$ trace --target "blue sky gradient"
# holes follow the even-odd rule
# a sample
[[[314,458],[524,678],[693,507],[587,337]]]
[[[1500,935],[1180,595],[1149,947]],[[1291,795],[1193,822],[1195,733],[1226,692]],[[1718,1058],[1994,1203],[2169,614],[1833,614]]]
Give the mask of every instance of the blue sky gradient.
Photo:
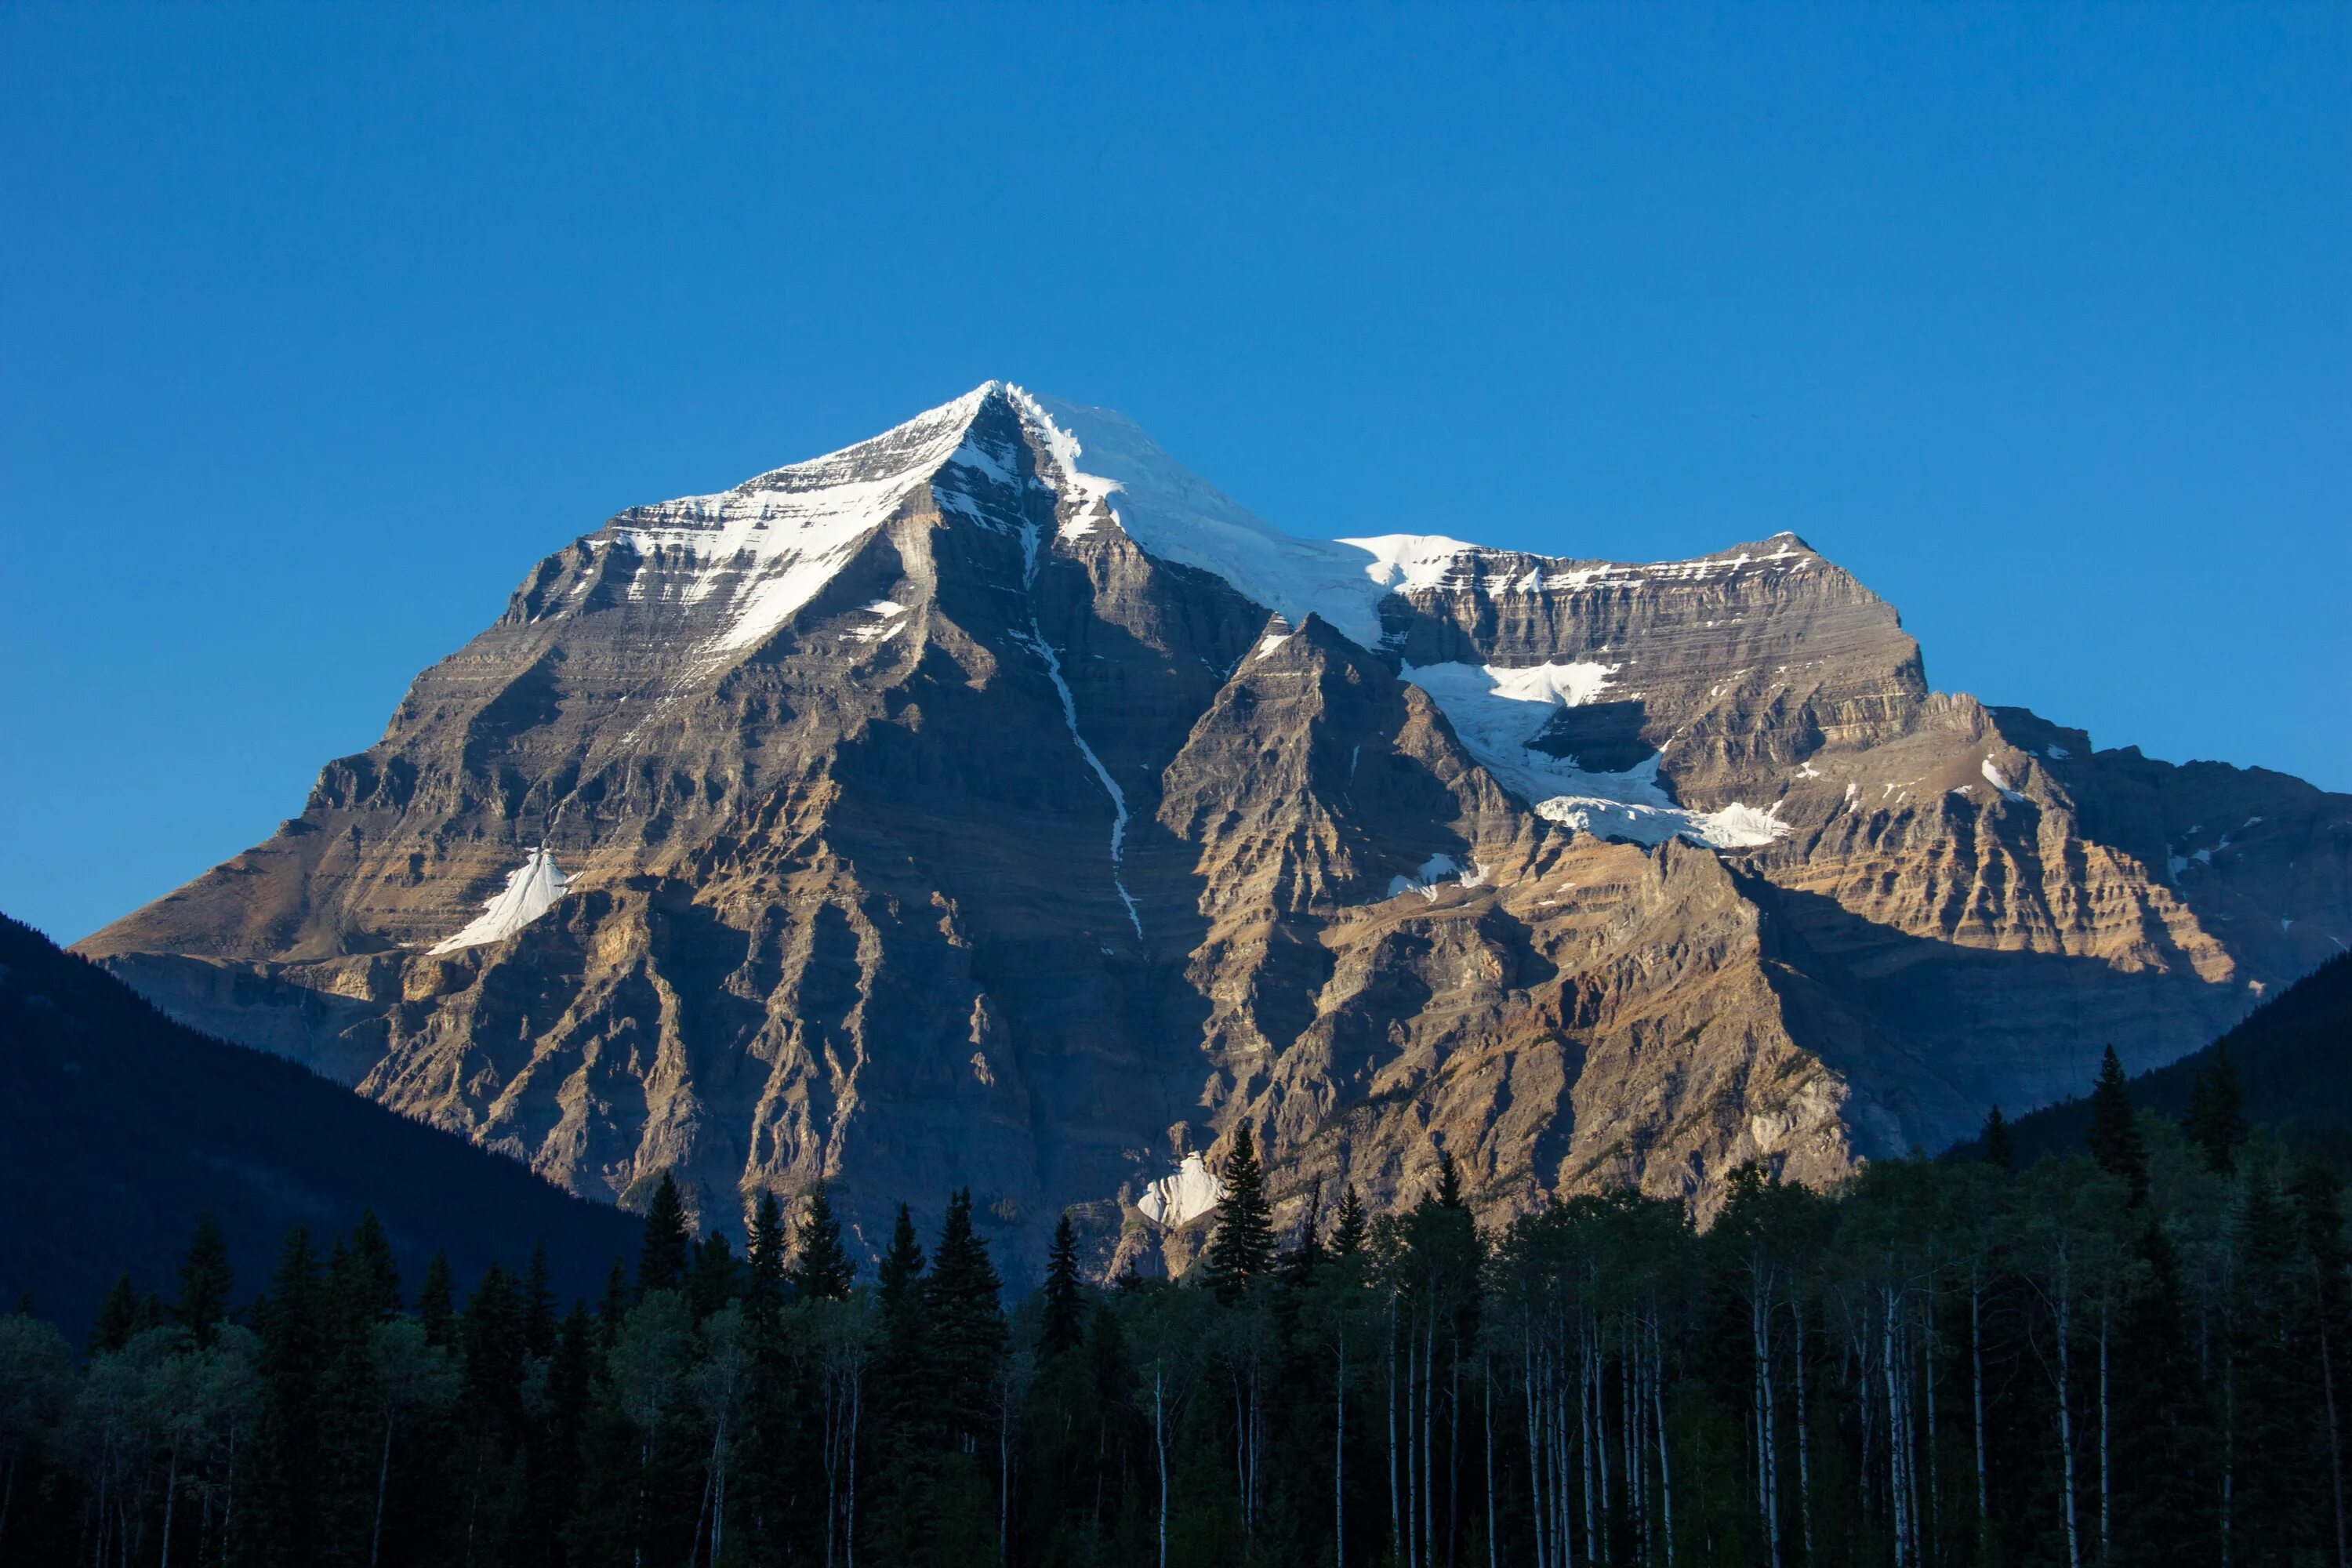
[[[320,763],[373,742],[410,677],[492,619],[528,565],[627,504],[716,489],[874,432],[993,375],[1129,412],[1174,454],[1276,523],[1307,535],[1429,531],[1569,555],[1667,559],[1793,529],[1902,608],[1936,683],[2088,727],[2098,744],[2274,766],[2352,790],[2352,8],[183,8],[16,5],[0,10],[0,908],[70,940],[258,839],[299,806]]]

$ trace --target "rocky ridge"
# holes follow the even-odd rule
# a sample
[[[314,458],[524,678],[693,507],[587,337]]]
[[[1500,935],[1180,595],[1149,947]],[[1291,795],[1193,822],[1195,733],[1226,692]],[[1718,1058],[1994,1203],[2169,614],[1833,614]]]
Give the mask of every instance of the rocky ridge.
[[[1418,536],[1322,542],[1287,539],[1172,462],[1126,420],[992,384],[869,442],[707,496],[632,510],[539,563],[494,626],[419,677],[376,747],[328,764],[303,811],[266,842],[80,944],[177,1016],[304,1060],[375,1100],[516,1156],[574,1191],[634,1204],[666,1168],[686,1175],[708,1220],[821,1180],[870,1244],[896,1203],[965,1185],[1023,1255],[1071,1207],[1108,1267],[1187,1259],[1202,1223],[1163,1225],[1137,1201],[1249,1121],[1290,1212],[1352,1180],[1375,1202],[1417,1194],[1440,1145],[1456,1155],[1490,1215],[1618,1180],[1711,1206],[1740,1161],[1827,1183],[1864,1159],[1964,1136],[1994,1100],[2014,1109],[2079,1089],[2107,1040],[2137,1068],[2185,1053],[2352,937],[2352,800],[2261,770],[2159,764],[2024,713],[1933,691],[1895,611],[1792,535],[1656,566],[1555,559]],[[568,881],[544,914],[505,934],[439,953],[543,843]]]

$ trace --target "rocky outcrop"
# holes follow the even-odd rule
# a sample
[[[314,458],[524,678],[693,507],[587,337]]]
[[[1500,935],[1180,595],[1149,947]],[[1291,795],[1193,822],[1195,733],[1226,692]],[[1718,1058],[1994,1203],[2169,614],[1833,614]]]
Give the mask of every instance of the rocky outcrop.
[[[1557,560],[1426,539],[1289,541],[1175,466],[1124,421],[992,384],[872,441],[710,496],[629,510],[536,567],[496,625],[417,679],[376,747],[327,765],[302,812],[266,842],[82,944],[166,1009],[310,1063],[375,1100],[513,1155],[574,1191],[627,1204],[675,1169],[709,1221],[822,1180],[870,1246],[896,1205],[969,1185],[1003,1243],[1032,1259],[1059,1211],[1079,1217],[1103,1266],[1184,1264],[1204,1222],[1136,1200],[1249,1123],[1289,1213],[1351,1181],[1376,1203],[1418,1193],[1443,1146],[1491,1215],[1618,1181],[1711,1206],[1745,1160],[1826,1184],[1864,1158],[1948,1142],[1997,1100],[2012,1109],[2078,1089],[2108,1039],[2138,1066],[2181,1053],[2352,935],[2352,802],[2276,774],[2154,763],[2022,713],[1933,692],[1894,611],[1792,535],[1658,567]],[[546,913],[506,935],[436,953],[542,844],[569,883]]]

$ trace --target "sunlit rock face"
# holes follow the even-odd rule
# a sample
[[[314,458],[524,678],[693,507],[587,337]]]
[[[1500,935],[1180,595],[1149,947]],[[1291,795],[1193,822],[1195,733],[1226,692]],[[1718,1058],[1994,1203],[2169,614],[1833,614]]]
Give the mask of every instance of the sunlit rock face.
[[[1285,1224],[1352,1183],[1373,1207],[1421,1194],[1444,1148],[1488,1215],[1624,1182],[1713,1211],[1730,1171],[1751,1159],[1813,1184],[2083,1087],[2109,1041],[2137,1068],[2184,1052],[2352,938],[2352,800],[2266,772],[2157,763],[2025,713],[1934,691],[1895,611],[1791,534],[1663,565],[1538,557],[1424,535],[1320,542],[1286,537],[1170,460],[1127,420],[991,384],[869,442],[706,496],[628,510],[535,567],[496,625],[418,678],[376,747],[328,763],[303,810],[268,840],[82,944],[178,1016],[310,1063],[381,1101],[509,1153],[577,1192],[632,1204],[674,1169],[709,1224],[820,1181],[870,1249],[901,1199],[932,1206],[961,1186],[1022,1268],[1067,1209],[1103,1268],[1181,1268],[1198,1249],[1232,1131],[1253,1127]]]

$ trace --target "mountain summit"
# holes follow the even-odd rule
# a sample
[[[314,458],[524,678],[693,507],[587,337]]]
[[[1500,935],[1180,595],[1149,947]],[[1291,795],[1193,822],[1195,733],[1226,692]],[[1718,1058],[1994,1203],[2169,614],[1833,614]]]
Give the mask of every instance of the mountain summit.
[[[895,1205],[963,1186],[1025,1255],[1068,1208],[1106,1267],[1189,1258],[1200,1221],[1168,1194],[1249,1124],[1291,1222],[1320,1182],[1412,1197],[1444,1149],[1488,1214],[1619,1181],[1712,1207],[1741,1162],[1829,1182],[1863,1159],[1966,1135],[1992,1100],[2017,1109],[2080,1089],[2110,1039],[2139,1068],[2185,1053],[2352,938],[2352,800],[2261,770],[2159,764],[2018,710],[1933,691],[1894,610],[1790,533],[1683,562],[1631,564],[1493,550],[1430,534],[1312,542],[1285,535],[1178,465],[1124,417],[990,383],[873,439],[717,493],[629,510],[535,566],[496,624],[417,679],[375,747],[327,763],[303,810],[268,840],[81,944],[175,1016],[306,1061],[373,1099],[514,1155],[575,1191],[631,1204],[675,1170],[709,1221],[820,1181],[871,1247]]]

